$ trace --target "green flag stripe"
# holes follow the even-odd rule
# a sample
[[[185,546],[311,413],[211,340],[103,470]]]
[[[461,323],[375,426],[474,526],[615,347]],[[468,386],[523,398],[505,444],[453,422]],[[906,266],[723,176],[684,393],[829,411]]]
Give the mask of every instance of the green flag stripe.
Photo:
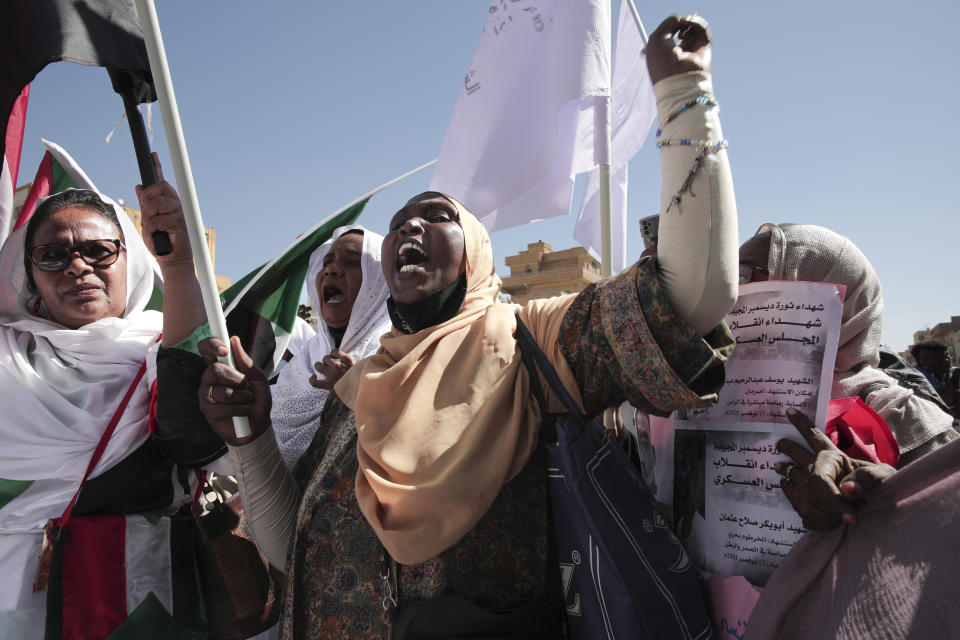
[[[336,228],[353,223],[360,215],[370,198],[366,198],[326,221],[298,240],[295,244],[266,267],[261,267],[248,274],[224,292],[221,297],[225,308],[238,296],[253,278],[258,278],[237,303],[237,307],[244,307],[267,319],[288,332],[292,332],[310,257],[313,251],[329,239]]]
[[[1,509],[24,492],[33,484],[33,480],[11,480],[0,478],[0,507]]]
[[[77,183],[58,161],[56,157],[51,154],[51,194],[55,194],[67,189],[79,187]]]
[[[155,595],[151,592],[126,619],[123,623],[108,636],[107,640],[202,640],[208,636],[204,633],[190,630],[180,625],[171,615]]]

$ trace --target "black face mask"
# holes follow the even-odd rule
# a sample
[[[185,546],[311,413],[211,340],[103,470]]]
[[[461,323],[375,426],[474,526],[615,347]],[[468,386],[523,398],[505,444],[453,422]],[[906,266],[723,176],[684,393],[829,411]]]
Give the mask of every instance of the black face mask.
[[[465,298],[466,288],[466,275],[461,275],[455,282],[413,303],[402,303],[396,302],[390,297],[387,302],[388,310],[393,326],[402,332],[408,334],[416,333],[423,329],[440,324],[452,318],[459,312]]]
[[[347,326],[340,328],[334,328],[327,325],[327,328],[334,340],[335,346],[339,348],[346,331]]]

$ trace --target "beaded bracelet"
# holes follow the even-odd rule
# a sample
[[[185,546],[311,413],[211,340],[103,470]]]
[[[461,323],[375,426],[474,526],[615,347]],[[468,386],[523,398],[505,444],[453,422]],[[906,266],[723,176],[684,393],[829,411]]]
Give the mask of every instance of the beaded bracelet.
[[[705,147],[714,150],[720,150],[728,147],[728,142],[724,140],[717,142],[704,140],[686,139],[667,139],[657,140],[656,144],[658,150],[666,146],[684,146]]]
[[[698,97],[682,105],[664,119],[658,126],[656,137],[660,137],[664,128],[677,117],[689,109],[695,106],[702,106],[710,108],[715,108],[719,106],[713,99],[707,96],[698,96]]]
[[[664,213],[668,213],[675,204],[679,206],[682,195],[688,191],[694,177],[707,153],[712,153],[720,151],[728,147],[728,141],[724,140],[717,142],[706,141],[702,140],[680,139],[673,140],[668,139],[657,141],[657,148],[661,149],[665,146],[679,145],[682,146],[695,146],[700,148],[694,160],[693,164],[680,188],[672,197],[670,203]]]

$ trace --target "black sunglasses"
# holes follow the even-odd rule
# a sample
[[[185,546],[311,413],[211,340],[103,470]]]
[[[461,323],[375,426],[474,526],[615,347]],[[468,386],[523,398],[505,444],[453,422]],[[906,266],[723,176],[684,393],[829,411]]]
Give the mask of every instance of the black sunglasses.
[[[36,246],[28,249],[29,258],[32,264],[42,271],[51,272],[59,271],[66,267],[71,261],[74,253],[78,253],[83,261],[90,266],[103,267],[111,265],[117,261],[120,251],[124,246],[120,239],[98,239],[84,241],[72,247],[59,243],[54,243]]]

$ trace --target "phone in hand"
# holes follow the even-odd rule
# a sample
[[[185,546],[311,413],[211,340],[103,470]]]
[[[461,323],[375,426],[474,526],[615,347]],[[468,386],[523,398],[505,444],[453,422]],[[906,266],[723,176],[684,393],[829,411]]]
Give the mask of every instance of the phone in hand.
[[[644,246],[645,249],[656,248],[658,241],[659,214],[655,214],[641,219],[639,222]]]

